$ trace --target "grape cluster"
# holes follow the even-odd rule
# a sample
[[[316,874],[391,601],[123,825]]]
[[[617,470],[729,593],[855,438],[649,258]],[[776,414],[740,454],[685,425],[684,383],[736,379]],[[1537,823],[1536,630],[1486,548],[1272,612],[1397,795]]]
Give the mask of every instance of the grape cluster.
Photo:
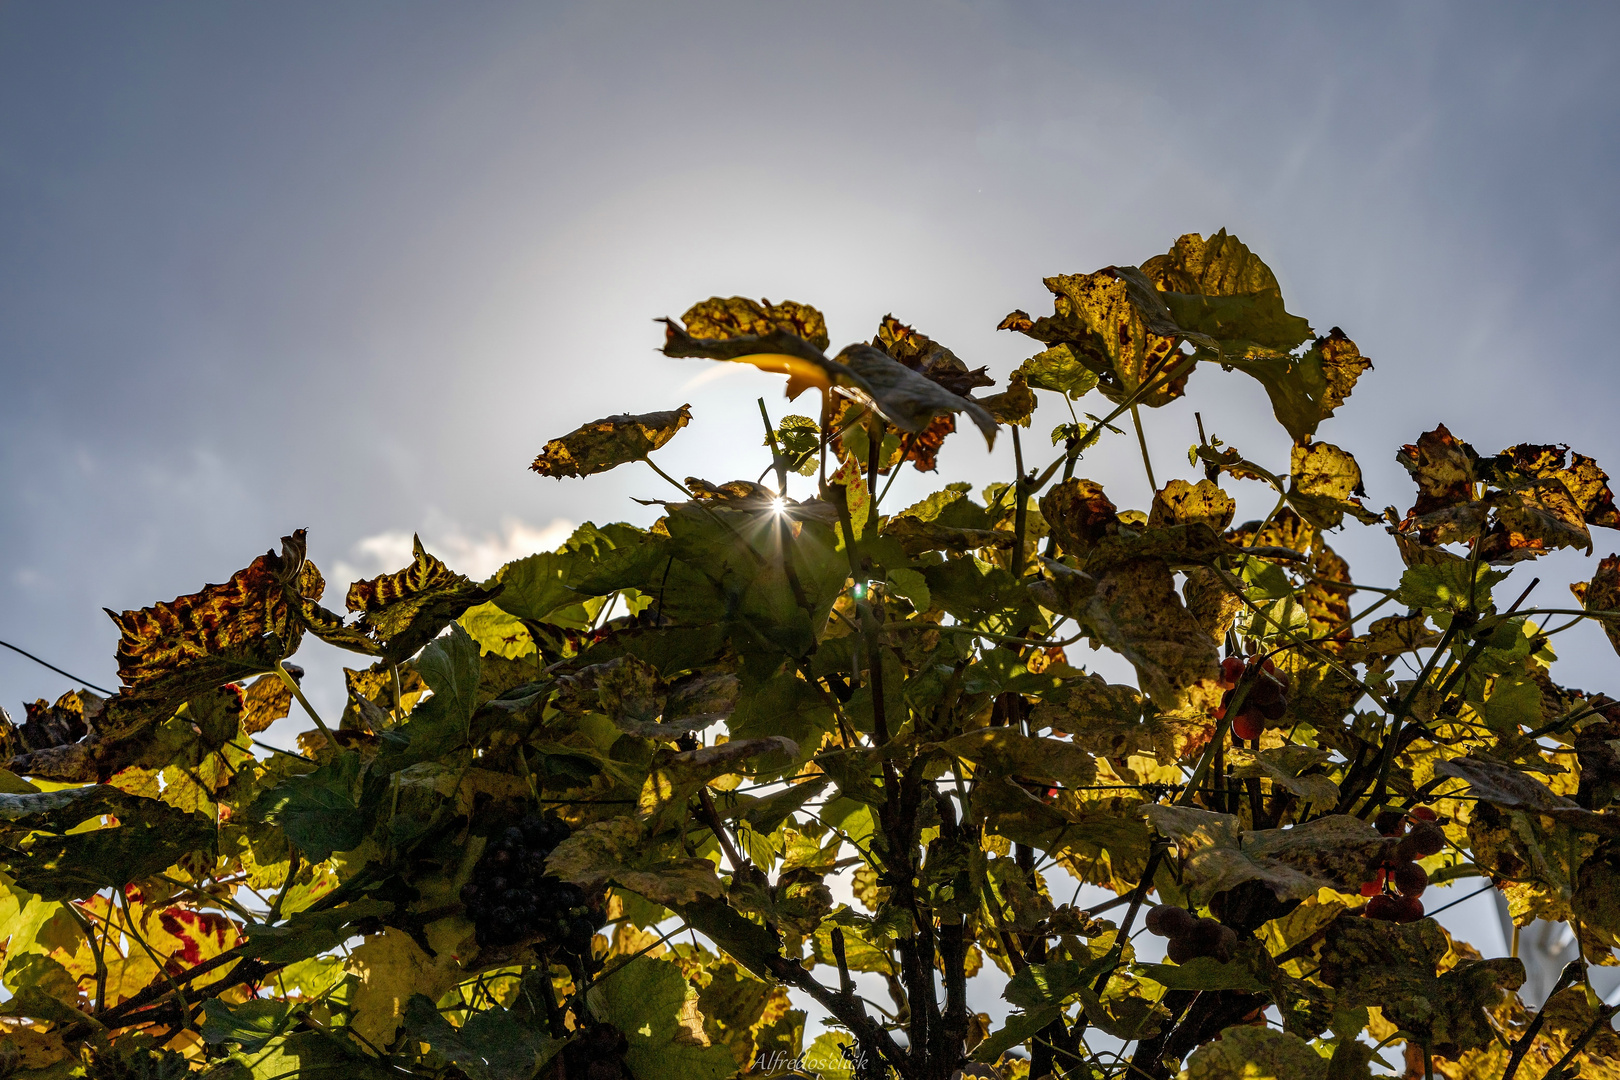
[[[1233,929],[1213,919],[1196,917],[1188,909],[1172,904],[1160,904],[1149,910],[1145,918],[1145,925],[1151,933],[1168,939],[1166,955],[1174,963],[1181,964],[1199,956],[1209,956],[1223,962],[1230,959],[1238,943],[1237,934]]]
[[[546,873],[546,858],[554,848],[571,834],[568,826],[554,816],[529,815],[494,836],[459,894],[482,947],[501,948],[539,937],[557,950],[590,961],[592,938],[603,921],[588,905],[583,890]]]
[[[1290,680],[1286,673],[1278,670],[1270,659],[1261,660],[1257,657],[1243,658],[1227,657],[1221,664],[1220,682],[1225,692],[1215,714],[1217,720],[1224,720],[1234,698],[1243,686],[1242,706],[1232,719],[1231,730],[1239,740],[1257,740],[1267,727],[1281,720],[1287,711]]]
[[[563,1074],[566,1080],[634,1080],[624,1061],[628,1041],[622,1032],[609,1024],[592,1024],[562,1048]]]
[[[1419,806],[1409,814],[1392,810],[1380,812],[1375,819],[1375,826],[1384,836],[1400,838],[1372,879],[1361,885],[1361,894],[1370,898],[1362,911],[1365,917],[1383,921],[1410,922],[1424,917],[1424,907],[1420,898],[1428,883],[1427,872],[1416,860],[1437,854],[1446,844],[1434,810]]]

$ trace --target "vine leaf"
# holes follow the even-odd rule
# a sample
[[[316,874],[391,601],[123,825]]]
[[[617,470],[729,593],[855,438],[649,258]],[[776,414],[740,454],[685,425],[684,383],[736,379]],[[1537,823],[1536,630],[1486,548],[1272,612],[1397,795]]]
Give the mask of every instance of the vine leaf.
[[[1364,524],[1376,523],[1381,516],[1361,505],[1359,498],[1365,496],[1360,468],[1351,454],[1328,442],[1296,443],[1291,452],[1289,503],[1306,520],[1319,529],[1338,528],[1347,512]]]
[[[675,962],[644,957],[629,962],[598,977],[585,996],[591,1013],[598,1021],[616,1026],[630,1040],[624,1061],[637,1080],[722,1080],[735,1072],[737,1067],[727,1047],[712,1045],[704,1029],[696,995]]]
[[[452,988],[463,976],[460,966],[447,951],[430,958],[404,930],[390,926],[380,935],[369,937],[350,952],[347,968],[359,978],[349,1002],[352,1013],[351,1028],[375,1047],[391,1044],[405,1019],[405,1011],[413,995],[419,994],[435,1000]]]
[[[1187,854],[1183,878],[1195,895],[1203,899],[1251,880],[1261,881],[1280,899],[1307,899],[1324,887],[1352,893],[1368,878],[1392,845],[1372,825],[1347,815],[1329,815],[1283,830],[1244,831],[1237,817],[1190,808],[1143,804],[1140,811],[1157,830],[1178,842]]]
[[[953,352],[887,314],[881,321],[878,332],[870,344],[895,360],[955,394],[969,396],[974,388],[992,386],[995,381],[987,376],[985,366],[970,370]]]
[[[1028,387],[1061,393],[1076,401],[1098,385],[1099,377],[1082,360],[1070,344],[1058,344],[1024,361],[1016,371],[1024,377]]]
[[[558,478],[587,476],[610,470],[620,465],[643,459],[669,442],[678,431],[691,421],[690,405],[683,405],[679,409],[641,414],[617,414],[583,425],[566,435],[548,441],[530,467],[540,475]]]
[[[1013,311],[998,325],[998,329],[1018,331],[1047,345],[1048,349],[1031,360],[1032,384],[1071,392],[1083,383],[1066,365],[1070,357],[1077,359],[1096,377],[1096,384],[1109,400],[1120,403],[1136,394],[1143,385],[1174,362],[1179,330],[1158,300],[1150,284],[1127,279],[1118,267],[1109,267],[1092,274],[1059,275],[1042,279],[1054,299],[1054,315],[1032,320],[1024,311]],[[1186,373],[1135,398],[1140,404],[1152,407],[1163,405],[1185,393]],[[1132,292],[1152,298],[1139,305]]]
[[[1218,533],[1223,532],[1231,525],[1236,509],[1236,502],[1208,478],[1193,484],[1176,478],[1155,494],[1147,524],[1150,529],[1201,522]]]
[[[1141,272],[1159,292],[1160,301],[1183,333],[1204,335],[1222,343],[1226,351],[1242,356],[1258,352],[1287,353],[1308,339],[1311,333],[1308,321],[1285,312],[1279,282],[1268,266],[1235,237],[1221,230],[1206,240],[1198,233],[1180,236],[1167,254],[1153,257],[1142,264]]]
[[[16,848],[6,853],[6,870],[18,886],[51,901],[85,897],[103,888],[118,888],[154,874],[196,851],[212,858],[217,842],[217,831],[209,816],[184,812],[161,801],[128,795],[105,784],[36,794],[0,795],[0,818],[5,824],[5,832],[18,837],[33,832],[25,848]],[[117,825],[70,832],[104,815],[116,816]]]
[[[1340,915],[1328,929],[1321,968],[1321,979],[1335,990],[1339,1008],[1378,1004],[1392,1023],[1412,1034],[1418,1043],[1449,1059],[1492,1042],[1494,1037],[1485,1011],[1498,1003],[1504,990],[1515,990],[1525,982],[1525,968],[1519,960],[1506,958],[1465,962],[1437,976],[1437,966],[1449,949],[1445,934],[1432,918],[1401,924]]]
[[[526,1080],[555,1055],[561,1044],[520,1020],[513,1012],[498,1005],[471,1013],[461,1027],[454,1027],[440,1015],[432,1000],[421,994],[415,994],[407,1002],[404,1017],[405,1025],[413,1038],[431,1045],[432,1050],[462,1070],[473,1080]]]
[[[942,744],[942,749],[951,756],[965,759],[982,768],[985,774],[1061,784],[1072,788],[1085,787],[1096,780],[1097,766],[1091,754],[1069,742],[1037,736],[1027,736],[1009,727],[989,727],[957,736]]]
[[[1465,779],[1478,797],[1509,810],[1525,810],[1544,815],[1579,830],[1611,837],[1620,837],[1620,815],[1601,814],[1582,808],[1572,801],[1556,794],[1541,781],[1512,766],[1473,755],[1439,762],[1434,767],[1435,774]]]
[[[897,429],[916,435],[922,434],[938,416],[964,412],[982,432],[988,445],[993,445],[998,422],[983,405],[974,400],[952,392],[939,383],[895,360],[879,349],[863,344],[853,344],[838,353],[837,360],[855,376],[842,386],[845,394],[872,408]]]
[[[721,898],[726,890],[710,860],[698,858],[659,859],[655,849],[649,852],[647,832],[634,818],[619,817],[596,822],[578,830],[554,849],[547,861],[548,873],[591,889],[610,882],[662,905],[677,908],[704,898]]]
[[[1216,1039],[1199,1047],[1187,1059],[1181,1077],[1185,1080],[1328,1080],[1329,1063],[1308,1042],[1296,1035],[1266,1027],[1236,1026],[1224,1029]]]
[[[1590,581],[1572,584],[1571,590],[1583,608],[1590,611],[1620,614],[1620,556],[1613,554],[1600,560]],[[1616,652],[1620,654],[1620,619],[1608,618],[1599,620],[1605,634]]]
[[[224,583],[206,585],[201,591],[138,610],[109,614],[122,634],[116,652],[123,689],[117,697],[121,706],[146,701],[173,707],[199,692],[269,671],[298,648],[303,629],[295,608],[299,600],[319,600],[325,584],[314,564],[305,560],[305,531],[300,529],[282,539],[282,552],[267,551]]]
[[[499,584],[488,590],[455,572],[425,550],[418,537],[413,537],[414,563],[399,571],[352,583],[345,598],[348,611],[361,613],[356,628],[370,639],[383,664],[394,664],[409,658],[472,607],[494,599],[501,590]]]

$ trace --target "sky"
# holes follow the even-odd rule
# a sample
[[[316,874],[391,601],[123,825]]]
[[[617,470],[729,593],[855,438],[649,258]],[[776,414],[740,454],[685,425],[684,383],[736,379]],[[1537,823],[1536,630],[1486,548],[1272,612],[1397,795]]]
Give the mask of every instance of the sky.
[[[669,494],[642,465],[583,481],[542,480],[526,468],[546,440],[606,414],[693,406],[693,422],[657,458],[673,475],[752,479],[766,465],[755,398],[785,413],[780,377],[660,356],[658,318],[714,294],[798,299],[825,310],[835,346],[867,338],[890,311],[1000,378],[1035,349],[994,327],[1009,310],[1050,311],[1042,276],[1145,261],[1186,232],[1233,231],[1276,270],[1290,310],[1348,333],[1376,365],[1319,435],[1357,454],[1374,507],[1410,505],[1413,489],[1393,452],[1440,421],[1487,454],[1517,442],[1567,442],[1620,475],[1614,362],[1602,340],[1620,292],[1618,6],[1466,3],[504,3],[0,4],[0,637],[99,685],[115,686],[115,629],[104,613],[163,601],[224,579],[299,526],[331,582],[331,607],[354,576],[399,568],[413,531],[454,566],[476,576],[556,542],[582,520],[652,520],[631,498]],[[1258,386],[1240,375],[1198,371],[1186,401],[1148,418],[1158,479],[1184,474],[1197,409],[1210,429],[1255,458],[1286,464],[1287,446]],[[906,476],[891,499],[909,501],[949,478],[985,483],[1011,473],[1007,439],[991,454],[967,431],[946,444],[939,478]],[[1620,695],[1614,652],[1584,627],[1559,639],[1563,682]],[[1140,454],[1124,438],[1103,444],[1081,466],[1123,505],[1147,505]],[[69,682],[10,653],[0,653],[0,704],[58,696]],[[1376,530],[1334,541],[1368,580],[1392,580],[1386,536]],[[341,655],[315,644],[300,653],[316,703],[339,702]],[[1590,571],[1562,555],[1536,564],[1545,603]],[[1597,555],[1620,547],[1620,535],[1599,531]]]

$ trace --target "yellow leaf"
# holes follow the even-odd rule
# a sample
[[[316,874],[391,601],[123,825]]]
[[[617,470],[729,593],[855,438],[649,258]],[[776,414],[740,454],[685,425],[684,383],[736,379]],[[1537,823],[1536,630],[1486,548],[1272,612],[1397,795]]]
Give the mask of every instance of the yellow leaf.
[[[405,932],[390,926],[384,934],[369,938],[351,953],[347,967],[361,979],[351,1001],[354,1014],[352,1025],[355,1032],[376,1046],[386,1046],[392,1042],[402,1021],[405,1004],[413,994],[420,993],[435,1001],[456,984],[462,976],[460,968],[446,952],[430,959]]]

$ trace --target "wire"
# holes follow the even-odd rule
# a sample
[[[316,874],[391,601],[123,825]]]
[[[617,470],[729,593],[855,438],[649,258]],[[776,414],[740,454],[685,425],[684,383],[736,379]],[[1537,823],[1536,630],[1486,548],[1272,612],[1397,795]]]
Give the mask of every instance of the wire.
[[[89,689],[97,691],[105,695],[112,696],[115,692],[93,684],[42,659],[8,642],[0,640],[0,645],[13,651],[55,672],[81,684]]]

